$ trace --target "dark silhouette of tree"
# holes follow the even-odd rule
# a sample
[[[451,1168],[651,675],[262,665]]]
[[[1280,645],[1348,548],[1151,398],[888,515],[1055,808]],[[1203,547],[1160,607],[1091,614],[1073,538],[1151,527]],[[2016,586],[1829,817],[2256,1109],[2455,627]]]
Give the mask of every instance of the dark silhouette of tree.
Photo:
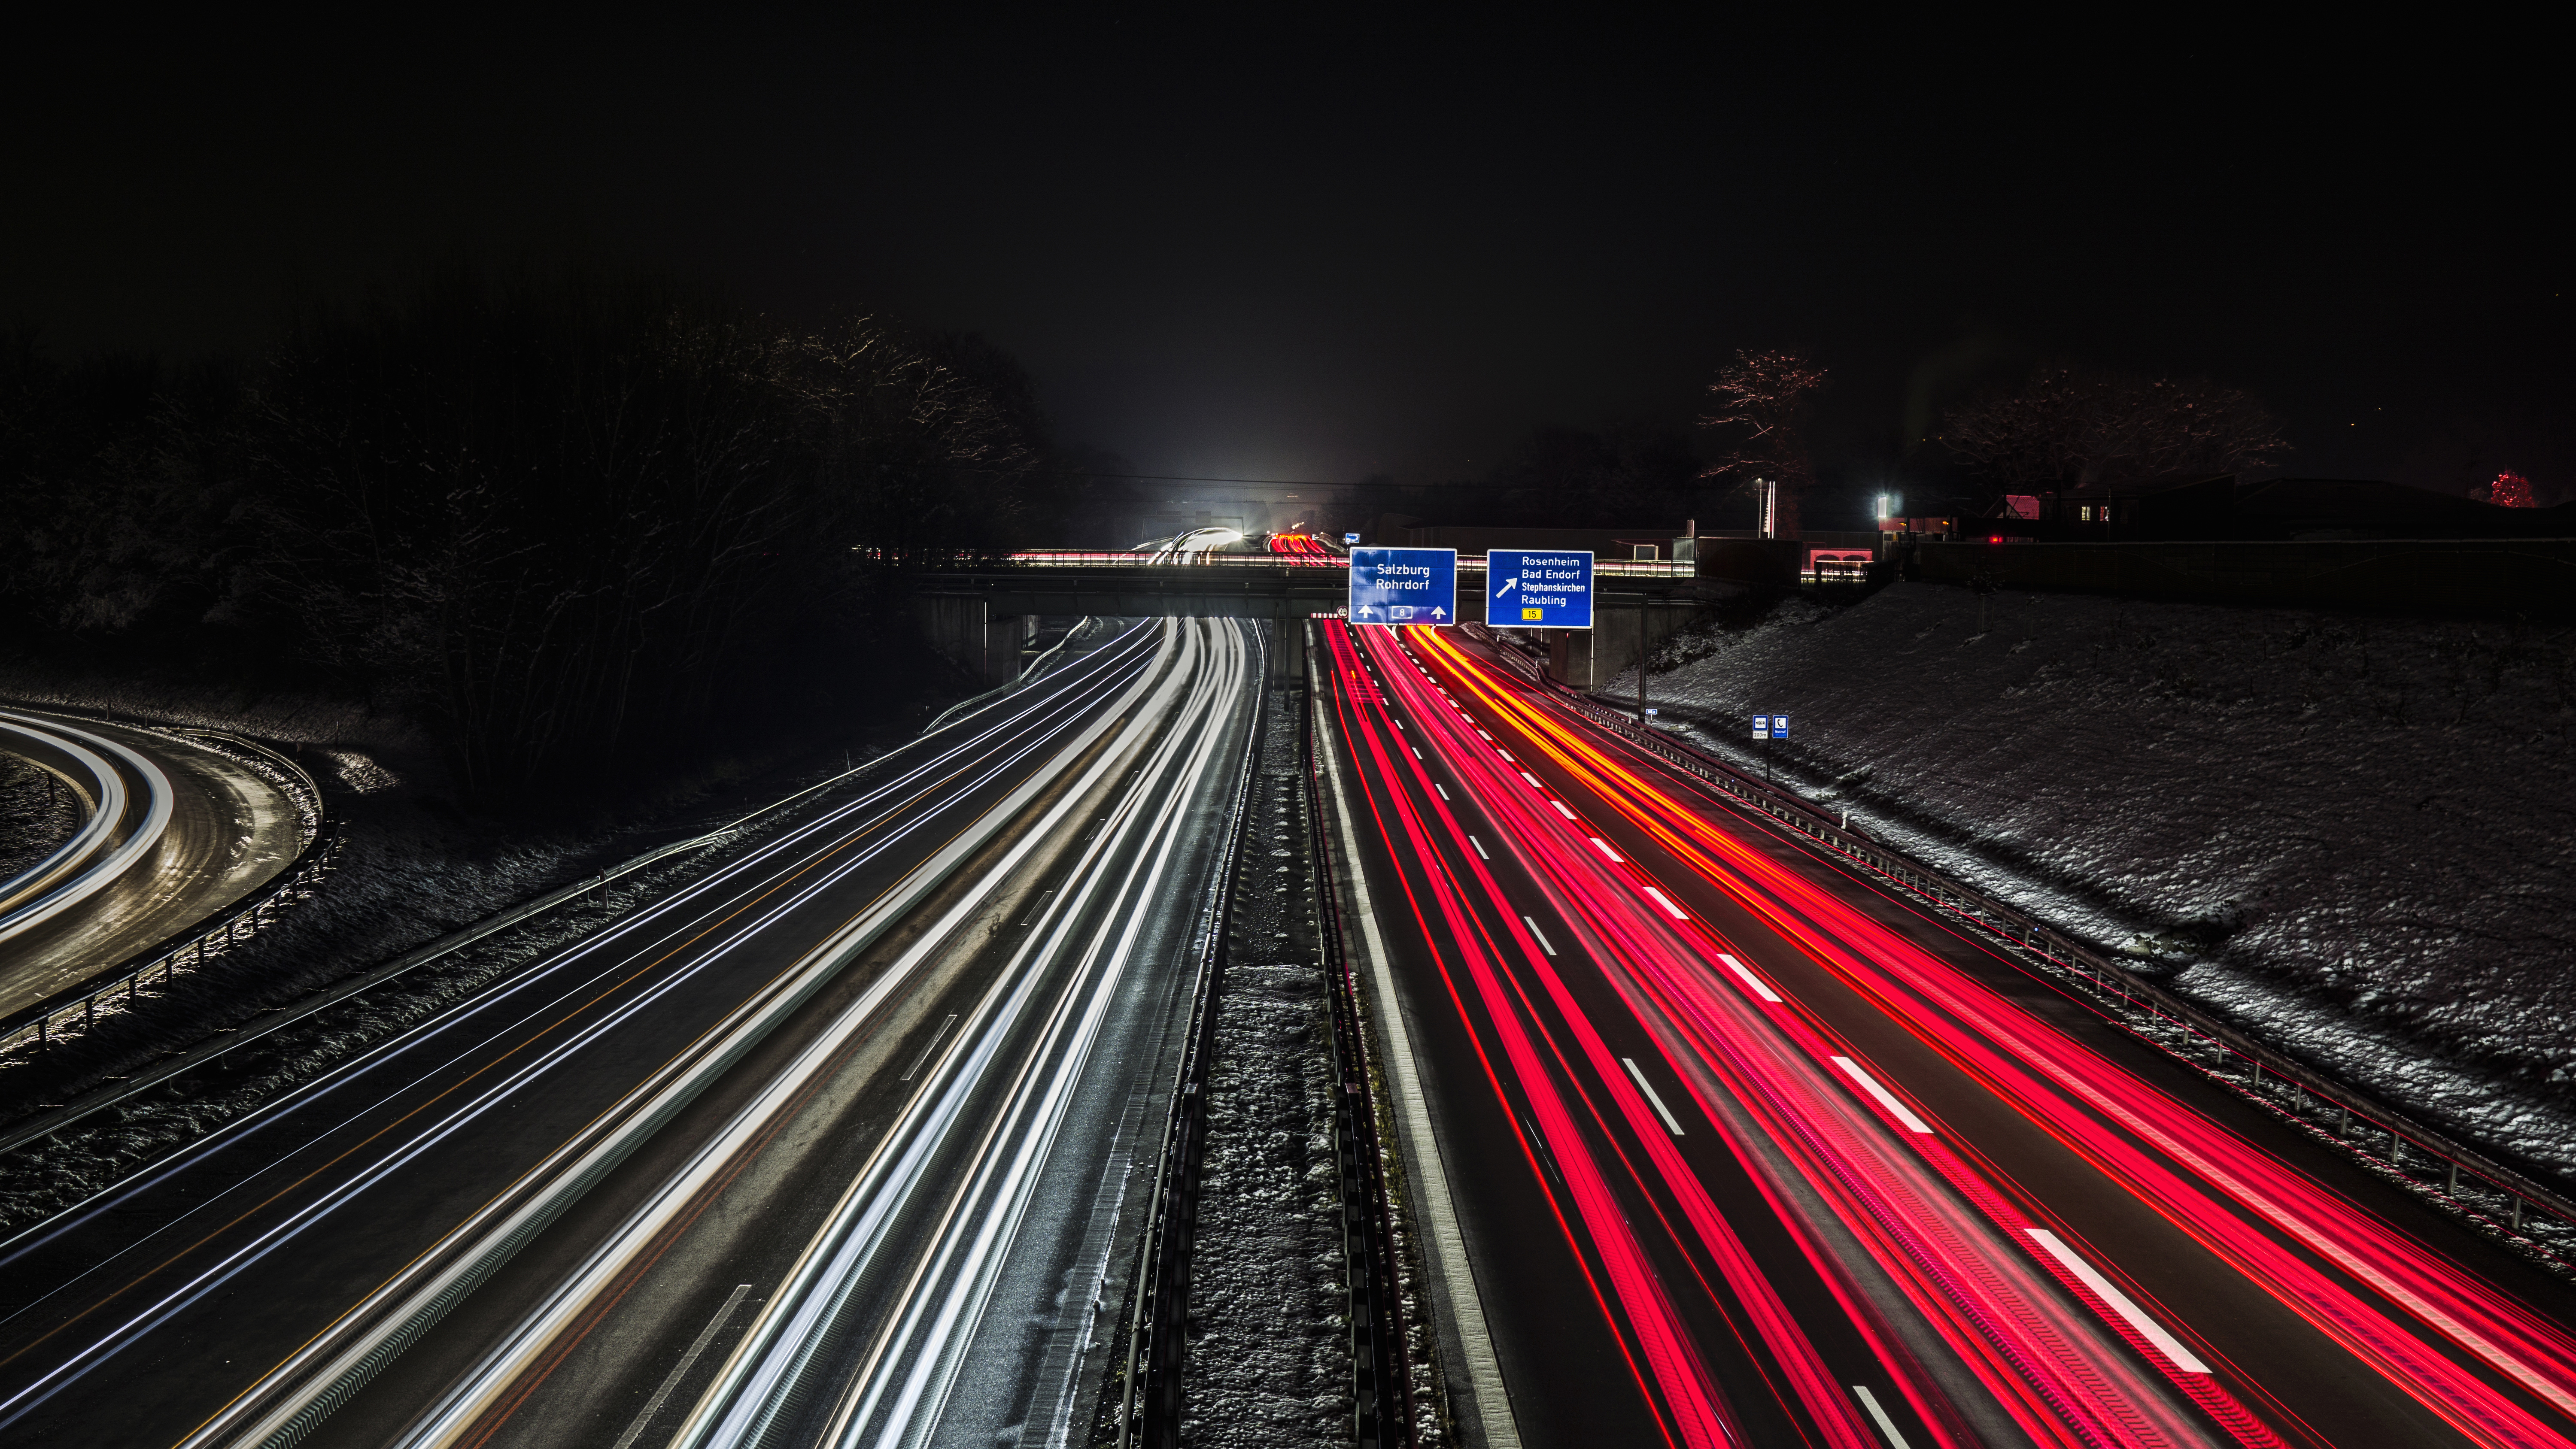
[[[10,646],[65,639],[89,662],[224,655],[315,673],[424,721],[445,740],[465,794],[486,804],[612,794],[632,770],[692,753],[870,641],[908,627],[888,606],[890,572],[1014,548],[1061,482],[1026,373],[979,338],[924,336],[875,318],[793,335],[658,281],[567,272],[493,279],[458,269],[352,308],[305,310],[249,379],[190,379],[127,364],[50,369],[23,347],[0,371],[0,604]]]
[[[1730,484],[1730,491],[1750,488],[1758,480],[1776,483],[1780,494],[1775,526],[1782,535],[1794,535],[1800,527],[1800,499],[1815,479],[1805,428],[1810,406],[1828,373],[1800,353],[1740,351],[1708,389],[1712,403],[1700,426],[1729,430],[1730,451],[1707,468],[1702,476]]]
[[[2290,449],[2273,417],[2253,395],[2203,379],[2174,380],[2052,362],[2039,368],[2018,390],[1989,393],[1947,413],[1941,440],[1967,469],[2013,492],[2049,484],[2096,485],[2171,476],[2244,473],[2271,463]]]

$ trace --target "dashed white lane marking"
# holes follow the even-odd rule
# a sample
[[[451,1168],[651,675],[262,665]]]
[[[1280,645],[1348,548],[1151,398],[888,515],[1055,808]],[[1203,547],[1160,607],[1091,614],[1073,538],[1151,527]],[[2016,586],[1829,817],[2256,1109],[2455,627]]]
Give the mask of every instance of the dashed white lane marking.
[[[1481,858],[1488,861],[1492,859],[1479,840],[1472,834],[1468,834],[1468,839]]]
[[[1911,1449],[1909,1444],[1870,1389],[1864,1385],[1852,1385],[1850,1389],[1873,1420],[1892,1449]]]
[[[1591,842],[1614,864],[1624,864],[1622,857],[1600,837],[1592,837]]]
[[[1498,754],[1507,762],[1517,765],[1517,762],[1511,754],[1506,750],[1502,750],[1498,748]]]
[[[1445,788],[1435,781],[1434,787],[1444,801],[1448,801],[1452,798],[1446,794]]]
[[[1522,778],[1534,788],[1544,788],[1535,778],[1534,776],[1523,770]]]
[[[1419,761],[1424,758],[1417,747],[1408,746],[1415,758]]]
[[[2054,1234],[2041,1228],[2028,1228],[2024,1231],[2107,1305],[2184,1372],[2206,1374],[2212,1371],[2172,1334],[2145,1313],[2115,1285]]]
[[[1686,1135],[1632,1058],[1621,1057],[1623,1064],[1652,1107],[1674,1136]]]
[[[1476,732],[1489,742],[1494,742],[1494,737],[1484,730],[1480,728]]]
[[[1688,920],[1687,913],[1677,906],[1657,888],[1649,886],[1643,890],[1675,920]]]
[[[1719,953],[1719,959],[1737,975],[1746,985],[1765,1001],[1779,1004],[1783,999],[1735,957],[1726,953]]]
[[[1849,1057],[1836,1055],[1831,1060],[1891,1114],[1904,1123],[1911,1132],[1922,1135],[1932,1135],[1932,1129],[1927,1125],[1873,1077]]]
[[[1552,945],[1532,918],[1523,914],[1524,925],[1528,928],[1547,954],[1552,957],[1557,955]]]
[[[1550,803],[1568,820],[1573,820],[1577,818],[1573,812],[1559,800],[1551,799]]]

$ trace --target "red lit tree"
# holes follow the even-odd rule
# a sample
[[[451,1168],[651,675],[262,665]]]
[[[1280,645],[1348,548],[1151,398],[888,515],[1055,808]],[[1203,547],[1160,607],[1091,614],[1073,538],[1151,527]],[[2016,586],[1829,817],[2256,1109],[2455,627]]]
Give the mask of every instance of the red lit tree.
[[[1732,451],[1706,469],[1701,476],[1748,488],[1760,479],[1780,485],[1776,529],[1786,537],[1799,529],[1799,496],[1814,481],[1804,428],[1809,405],[1826,378],[1826,370],[1798,353],[1741,351],[1709,387],[1713,410],[1699,420],[1702,427],[1732,429]]]
[[[2515,508],[2531,508],[2536,506],[2530,482],[2527,477],[2511,471],[2498,473],[2489,490],[2490,501],[2499,506]]]

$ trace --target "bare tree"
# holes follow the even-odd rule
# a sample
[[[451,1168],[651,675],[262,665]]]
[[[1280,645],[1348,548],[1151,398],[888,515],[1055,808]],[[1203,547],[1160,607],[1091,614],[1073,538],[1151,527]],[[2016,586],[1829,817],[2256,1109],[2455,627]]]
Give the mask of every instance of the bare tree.
[[[1799,498],[1814,479],[1804,426],[1810,402],[1825,380],[1827,371],[1799,353],[1745,351],[1723,370],[1708,390],[1713,401],[1710,413],[1699,420],[1702,427],[1733,429],[1733,451],[1704,470],[1701,476],[1743,487],[1764,479],[1779,485],[1776,527],[1783,535],[1794,535],[1799,527]]]
[[[2290,449],[2271,413],[2252,394],[2203,379],[2176,380],[2056,363],[2043,366],[2016,391],[1990,393],[1946,414],[1942,440],[1967,467],[2012,491],[2052,483],[2097,485],[2177,475],[2239,474],[2272,462]]]

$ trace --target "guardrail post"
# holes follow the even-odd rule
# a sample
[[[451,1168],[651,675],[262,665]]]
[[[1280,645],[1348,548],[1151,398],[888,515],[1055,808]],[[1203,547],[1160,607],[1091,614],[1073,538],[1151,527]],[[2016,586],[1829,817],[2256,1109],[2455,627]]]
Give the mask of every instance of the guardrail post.
[[[2459,1166],[2456,1160],[2450,1160],[2448,1164],[2448,1171],[2446,1176],[2445,1191],[2448,1196],[2458,1197],[2458,1186]]]

